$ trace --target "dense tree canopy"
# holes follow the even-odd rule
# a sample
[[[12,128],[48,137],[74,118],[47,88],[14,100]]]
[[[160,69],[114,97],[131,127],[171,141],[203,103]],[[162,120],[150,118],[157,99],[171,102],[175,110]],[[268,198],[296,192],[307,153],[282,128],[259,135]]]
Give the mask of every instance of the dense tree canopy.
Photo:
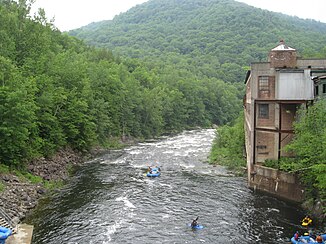
[[[184,68],[176,69],[173,64],[164,65],[160,62],[154,62],[150,65],[145,64],[145,61],[126,57],[119,57],[107,49],[89,47],[76,38],[61,33],[45,17],[44,11],[40,10],[39,14],[34,17],[29,16],[30,2],[26,1],[0,0],[0,7],[0,86],[0,162],[12,166],[21,167],[22,163],[36,157],[48,156],[65,147],[71,147],[80,151],[88,150],[96,145],[105,146],[110,145],[112,140],[126,136],[141,138],[155,137],[165,133],[176,132],[197,126],[202,127],[225,123],[234,119],[241,108],[240,91],[233,85],[213,77],[202,78],[188,71],[185,63]]]
[[[277,45],[280,39],[284,39],[288,45],[297,49],[302,56],[319,57],[326,57],[325,49],[326,29],[326,24],[311,20],[305,20],[252,7],[243,3],[230,0],[151,0],[143,4],[138,5],[125,13],[118,15],[112,20],[95,23],[69,32],[69,34],[80,38],[93,45],[111,49],[114,53],[142,59],[149,63],[161,66],[172,65],[176,70],[185,69],[199,77],[214,78],[232,83],[244,81],[246,69],[251,62],[266,61],[269,50]]]
[[[21,168],[28,160],[38,157],[51,155],[63,148],[70,147],[80,151],[88,150],[95,146],[109,146],[118,138],[129,137],[148,138],[199,126],[227,125],[218,129],[218,135],[212,151],[212,161],[220,161],[222,157],[226,164],[233,167],[243,165],[243,148],[244,136],[241,116],[235,121],[241,109],[241,99],[244,92],[242,83],[248,66],[252,61],[264,61],[269,50],[275,46],[280,39],[285,39],[289,45],[295,48],[305,57],[326,58],[326,25],[312,20],[305,20],[254,8],[232,0],[151,0],[135,7],[111,21],[103,21],[69,32],[70,36],[62,33],[46,18],[43,9],[33,18],[29,13],[32,0],[0,0],[0,163]],[[325,117],[325,101],[321,101],[307,111],[303,111],[301,119],[296,125],[296,138],[289,148],[297,153],[296,161],[281,161],[281,169],[302,172],[310,189],[318,188],[318,192],[311,191],[312,195],[325,200]],[[97,47],[91,47],[71,35],[78,37]]]

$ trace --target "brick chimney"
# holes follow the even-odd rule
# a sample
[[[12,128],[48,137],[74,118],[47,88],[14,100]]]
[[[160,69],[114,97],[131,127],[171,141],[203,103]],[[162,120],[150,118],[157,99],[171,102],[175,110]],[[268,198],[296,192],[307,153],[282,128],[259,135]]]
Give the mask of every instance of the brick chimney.
[[[276,68],[295,68],[297,65],[297,56],[296,49],[294,49],[290,47],[285,44],[284,40],[281,40],[278,46],[272,49],[269,53],[268,60],[271,64],[271,67]]]

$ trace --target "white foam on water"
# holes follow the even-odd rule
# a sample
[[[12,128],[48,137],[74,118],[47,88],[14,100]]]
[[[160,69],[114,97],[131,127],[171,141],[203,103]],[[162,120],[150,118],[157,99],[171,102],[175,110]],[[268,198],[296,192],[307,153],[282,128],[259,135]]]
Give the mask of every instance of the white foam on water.
[[[226,221],[222,220],[220,220],[219,223],[221,225],[230,225],[230,223]]]
[[[132,180],[136,182],[142,183],[146,181],[143,179],[132,177],[131,178]]]
[[[136,208],[128,199],[127,197],[120,197],[116,198],[116,201],[120,201],[124,202],[125,206],[128,208]]]
[[[138,145],[129,147],[124,149],[124,151],[128,152],[131,151],[140,151],[138,150],[142,151],[145,147],[143,146],[147,144],[144,143],[143,145]]]
[[[272,208],[268,208],[267,211],[270,212],[280,212],[280,210],[278,209]]]
[[[142,150],[134,150],[127,152],[132,155],[136,155],[142,153]]]
[[[126,160],[125,158],[119,158],[113,161],[109,160],[106,160],[99,163],[101,164],[125,164]]]
[[[172,216],[168,214],[165,214],[161,217],[164,219],[170,218]]]
[[[174,152],[174,156],[177,157],[183,157],[188,155],[189,154],[183,151],[184,152],[179,151],[181,152]]]
[[[195,168],[195,165],[190,165],[180,164],[180,167],[188,169],[191,168]]]
[[[114,221],[116,222],[112,225],[108,226],[106,232],[103,234],[108,237],[106,238],[108,239],[106,243],[107,243],[111,242],[112,238],[111,236],[117,231],[117,229],[121,228],[121,221]]]
[[[159,185],[164,187],[173,188],[172,185],[163,183],[159,183]]]

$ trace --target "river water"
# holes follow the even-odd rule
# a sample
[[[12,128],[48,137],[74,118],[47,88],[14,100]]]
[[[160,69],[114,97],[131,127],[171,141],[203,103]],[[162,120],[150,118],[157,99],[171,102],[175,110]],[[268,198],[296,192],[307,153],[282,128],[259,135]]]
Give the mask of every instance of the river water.
[[[234,176],[221,166],[214,166],[207,164],[207,158],[215,135],[214,130],[194,130],[171,137],[136,145],[126,149],[106,154],[79,167],[70,183],[47,199],[43,201],[28,221],[34,225],[33,244],[115,243],[133,243],[137,244],[160,243],[289,243],[291,237],[296,230],[300,228],[300,220],[304,215],[298,207],[291,204],[266,195],[257,193],[247,188],[246,178]],[[157,165],[162,167],[162,176],[155,178],[150,178],[144,175],[146,168],[150,165]],[[193,230],[187,225],[197,216],[204,229],[200,230]]]

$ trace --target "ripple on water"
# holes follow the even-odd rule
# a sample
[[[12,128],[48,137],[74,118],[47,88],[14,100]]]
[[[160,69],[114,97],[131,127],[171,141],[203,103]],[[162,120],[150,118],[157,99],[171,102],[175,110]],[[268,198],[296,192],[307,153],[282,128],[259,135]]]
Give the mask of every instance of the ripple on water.
[[[246,180],[232,175],[224,167],[218,166],[214,167],[205,163],[215,134],[215,130],[197,130],[183,133],[177,136],[140,144],[115,153],[116,157],[105,155],[81,167],[76,178],[62,193],[55,195],[51,203],[39,209],[33,220],[35,226],[33,244],[44,243],[48,244],[67,243],[130,243],[134,244],[165,243],[286,243],[299,225],[294,224],[299,220],[300,210],[287,203],[253,192],[247,188]],[[144,176],[147,167],[154,164],[158,164],[163,167],[161,177],[151,178]],[[187,225],[199,215],[199,222],[205,226],[204,230],[194,231]]]

